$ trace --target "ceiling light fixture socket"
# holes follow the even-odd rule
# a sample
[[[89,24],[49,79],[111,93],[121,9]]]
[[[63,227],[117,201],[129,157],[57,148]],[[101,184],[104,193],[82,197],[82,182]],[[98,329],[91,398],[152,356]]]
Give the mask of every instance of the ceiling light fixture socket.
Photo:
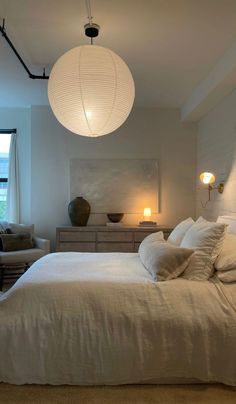
[[[98,24],[92,23],[87,23],[89,24],[85,24],[84,27],[85,31],[85,35],[91,38],[97,37],[99,33],[100,29],[100,26]]]

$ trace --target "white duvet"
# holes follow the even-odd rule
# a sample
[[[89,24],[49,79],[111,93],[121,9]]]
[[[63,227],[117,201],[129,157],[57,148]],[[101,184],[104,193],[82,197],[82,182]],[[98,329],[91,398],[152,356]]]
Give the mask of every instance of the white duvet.
[[[217,281],[190,281],[179,278],[175,280],[157,283],[153,281],[136,254],[57,253],[46,256],[33,265],[11,290],[0,297],[0,381],[18,384],[33,383],[94,385],[99,384],[195,382],[220,382],[236,386],[236,284],[224,285]]]

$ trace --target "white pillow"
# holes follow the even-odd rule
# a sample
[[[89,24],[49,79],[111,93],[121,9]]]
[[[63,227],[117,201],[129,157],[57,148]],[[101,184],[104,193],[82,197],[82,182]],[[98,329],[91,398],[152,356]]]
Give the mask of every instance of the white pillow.
[[[219,279],[223,282],[227,283],[236,282],[236,269],[230,269],[232,270],[221,271],[217,271],[217,275]]]
[[[232,215],[234,216],[219,216],[217,219],[217,223],[227,223],[228,225],[227,232],[231,234],[235,234],[236,232],[236,215]]]
[[[144,239],[141,243],[139,247],[139,250],[142,245],[142,247],[144,246],[150,242],[153,241],[160,240],[165,241],[163,231],[159,231],[159,232],[152,233],[146,237]]]
[[[185,270],[189,262],[189,257],[193,254],[193,250],[177,247],[161,238],[154,239],[149,236],[140,244],[139,251],[139,255],[142,262],[145,267],[152,276],[155,281],[164,281],[176,278]]]
[[[183,221],[176,226],[170,234],[168,238],[168,241],[175,245],[181,246],[180,245],[188,229],[195,223],[193,219],[190,216],[189,218]]]
[[[219,255],[215,263],[215,268],[220,271],[230,270],[232,269],[236,269],[236,235],[227,233],[225,237],[223,245]]]
[[[189,229],[186,233],[181,243],[181,247],[194,249],[195,251],[191,258],[189,265],[184,273],[183,277],[187,279],[194,280],[206,280],[210,278],[213,273],[214,269],[213,265],[221,249],[224,239],[226,231],[227,225],[213,222],[209,222],[204,219],[201,216]]]

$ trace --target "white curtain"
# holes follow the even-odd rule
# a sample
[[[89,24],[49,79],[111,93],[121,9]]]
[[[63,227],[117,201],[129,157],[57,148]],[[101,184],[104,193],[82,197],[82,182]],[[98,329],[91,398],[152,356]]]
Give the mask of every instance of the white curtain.
[[[19,223],[19,205],[20,201],[19,194],[19,176],[18,167],[17,144],[17,136],[16,132],[11,134],[11,139],[9,155],[9,171],[8,180],[7,203],[7,216],[9,222]]]

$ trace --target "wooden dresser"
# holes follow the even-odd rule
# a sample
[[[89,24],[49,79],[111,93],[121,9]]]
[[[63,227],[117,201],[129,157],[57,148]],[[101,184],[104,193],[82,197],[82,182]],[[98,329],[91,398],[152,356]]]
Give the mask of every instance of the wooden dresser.
[[[173,229],[161,226],[153,227],[124,226],[120,227],[98,226],[75,227],[71,227],[60,227],[56,229],[56,251],[61,252],[71,251],[84,252],[137,252],[141,242],[145,237],[154,232],[163,231],[166,239],[172,230]]]

